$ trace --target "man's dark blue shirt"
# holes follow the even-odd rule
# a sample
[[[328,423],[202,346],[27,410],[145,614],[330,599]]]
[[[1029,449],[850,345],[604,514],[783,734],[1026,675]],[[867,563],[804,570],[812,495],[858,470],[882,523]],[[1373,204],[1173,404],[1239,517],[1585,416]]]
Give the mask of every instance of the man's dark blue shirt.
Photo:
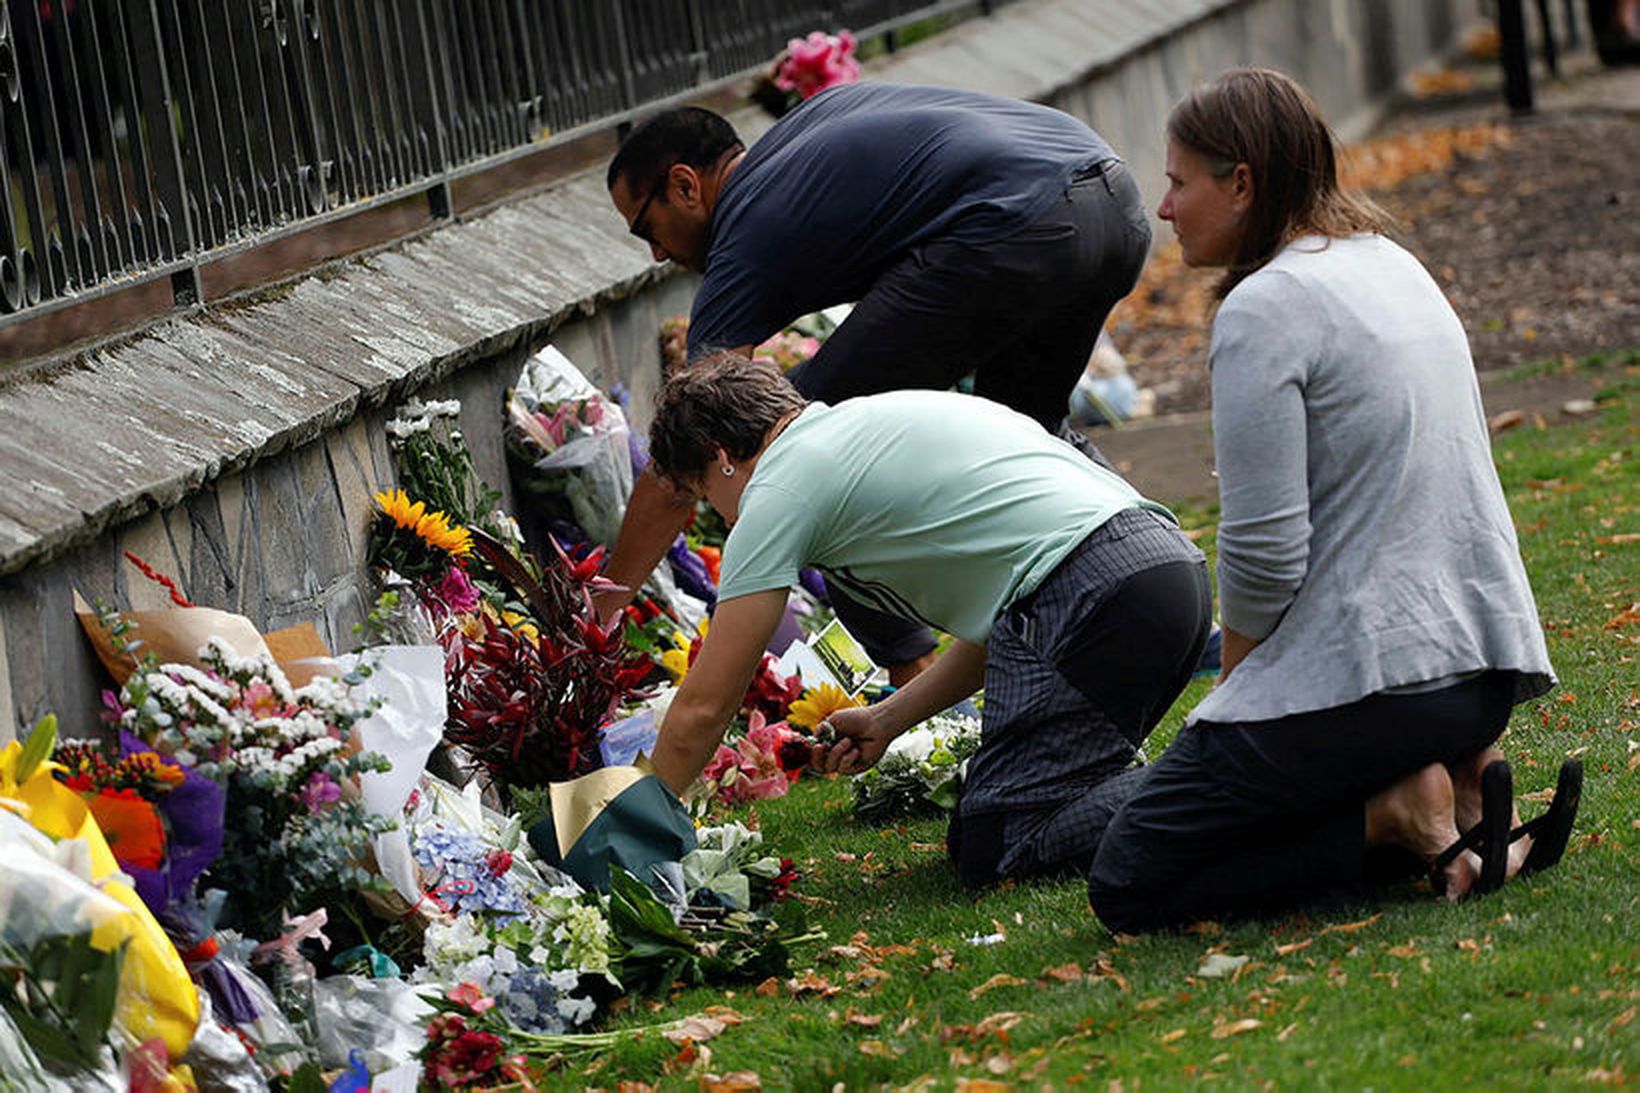
[[[1007,236],[1032,222],[1079,171],[1115,156],[1109,146],[1082,122],[1058,110],[1013,99],[951,89],[860,83],[824,91],[783,118],[750,149],[727,181],[715,207],[703,281],[694,302],[689,333],[689,352],[757,344],[803,314],[861,297],[882,272],[933,237],[980,245]]]

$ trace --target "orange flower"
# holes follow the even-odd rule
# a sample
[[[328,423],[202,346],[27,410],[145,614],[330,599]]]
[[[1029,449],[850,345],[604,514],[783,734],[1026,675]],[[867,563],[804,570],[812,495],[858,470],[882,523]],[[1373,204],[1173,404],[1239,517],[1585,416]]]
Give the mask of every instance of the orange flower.
[[[115,856],[121,863],[151,869],[158,869],[163,862],[165,841],[163,825],[157,812],[152,805],[130,790],[119,790],[83,796],[87,805]]]

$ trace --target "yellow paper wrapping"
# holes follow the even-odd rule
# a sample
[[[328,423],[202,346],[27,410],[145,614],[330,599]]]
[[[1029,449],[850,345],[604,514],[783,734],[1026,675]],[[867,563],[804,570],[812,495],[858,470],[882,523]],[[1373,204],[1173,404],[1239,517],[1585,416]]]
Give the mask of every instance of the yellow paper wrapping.
[[[107,895],[129,907],[133,912],[92,930],[92,945],[109,952],[127,941],[115,1018],[139,1042],[161,1037],[172,1059],[180,1058],[192,1041],[199,1019],[200,1008],[197,992],[176,949],[135,891],[125,882],[112,878],[120,869],[104,837],[81,798],[51,776],[51,764],[41,764],[22,784],[16,782],[16,769],[23,746],[13,740],[0,753],[0,804],[13,808],[39,830],[57,839],[82,839],[89,845],[93,879]]]

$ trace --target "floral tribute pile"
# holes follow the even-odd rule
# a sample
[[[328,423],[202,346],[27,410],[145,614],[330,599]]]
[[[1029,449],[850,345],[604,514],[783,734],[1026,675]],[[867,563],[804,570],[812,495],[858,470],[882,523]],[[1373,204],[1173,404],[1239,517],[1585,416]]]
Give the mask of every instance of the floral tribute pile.
[[[375,495],[368,556],[381,588],[353,654],[335,658],[283,633],[262,636],[244,619],[192,605],[164,575],[176,607],[134,616],[103,607],[81,619],[117,680],[105,695],[104,723],[59,742],[52,720],[0,754],[0,854],[25,882],[0,893],[0,1071],[6,1088],[261,1089],[362,1088],[383,1075],[423,1089],[525,1087],[570,1057],[644,1031],[598,1031],[620,1000],[689,985],[752,982],[786,973],[792,947],[816,940],[791,892],[795,870],[727,809],[785,793],[805,769],[813,734],[831,712],[856,701],[832,686],[807,691],[766,656],[727,737],[686,802],[671,801],[688,836],[676,859],[643,869],[615,860],[595,880],[574,872],[573,854],[541,858],[537,828],[562,821],[560,791],[632,768],[697,653],[708,623],[687,611],[714,590],[724,528],[705,514],[674,549],[673,585],[647,591],[607,625],[597,620],[601,551],[589,529],[565,525],[526,549],[525,534],[474,470],[454,402],[416,402],[387,425],[400,483]],[[536,397],[513,443],[567,446],[575,429],[600,423],[604,412],[578,393],[573,409]],[[539,459],[513,462],[514,473],[578,475],[577,466],[541,467]]]

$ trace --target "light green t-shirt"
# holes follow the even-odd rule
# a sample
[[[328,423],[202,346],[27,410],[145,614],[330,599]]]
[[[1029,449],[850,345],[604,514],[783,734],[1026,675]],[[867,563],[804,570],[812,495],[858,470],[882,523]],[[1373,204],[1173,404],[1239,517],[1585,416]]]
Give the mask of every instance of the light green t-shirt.
[[[763,453],[741,497],[739,518],[723,549],[721,600],[792,585],[804,565],[820,568],[830,582],[871,606],[930,624],[969,641],[983,644],[1002,609],[1033,590],[1089,533],[1119,511],[1139,505],[1172,515],[1024,415],[978,397],[933,391],[901,391],[807,407]]]

